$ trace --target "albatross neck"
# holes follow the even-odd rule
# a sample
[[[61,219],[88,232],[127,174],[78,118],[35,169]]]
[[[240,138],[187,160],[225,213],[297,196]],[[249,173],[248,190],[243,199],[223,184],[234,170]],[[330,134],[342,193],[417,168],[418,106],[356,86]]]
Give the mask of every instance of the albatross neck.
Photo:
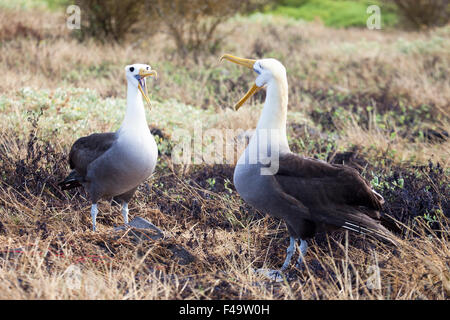
[[[132,84],[128,83],[127,94],[127,108],[125,116],[121,126],[120,131],[131,131],[136,132],[144,129],[144,128],[148,130],[142,94],[137,87]]]
[[[275,132],[277,138],[274,142],[272,137],[269,143],[273,146],[276,142],[278,144],[280,153],[290,152],[286,134],[286,123],[288,99],[288,85],[286,77],[282,77],[280,78],[273,78],[267,83],[266,92],[266,97],[262,113],[258,122],[254,138],[250,142],[255,139],[254,144],[256,141],[256,136],[260,134],[262,130],[267,132],[264,133],[272,136]]]

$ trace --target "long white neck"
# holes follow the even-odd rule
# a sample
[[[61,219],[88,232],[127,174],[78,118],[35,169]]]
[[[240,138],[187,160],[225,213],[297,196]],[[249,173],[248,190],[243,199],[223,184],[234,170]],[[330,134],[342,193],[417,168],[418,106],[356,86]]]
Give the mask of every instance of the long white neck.
[[[141,92],[139,91],[137,87],[130,83],[128,83],[127,92],[127,108],[126,112],[125,117],[119,130],[120,133],[131,132],[136,132],[140,130],[148,129],[143,101]]]
[[[270,135],[269,142],[269,146],[273,151],[274,147],[281,153],[291,152],[287,141],[286,128],[287,109],[288,101],[288,85],[286,77],[280,78],[273,78],[267,83],[266,94],[266,98],[262,112],[256,128],[255,133],[249,143],[249,146],[258,143],[258,138],[264,140],[267,135]]]

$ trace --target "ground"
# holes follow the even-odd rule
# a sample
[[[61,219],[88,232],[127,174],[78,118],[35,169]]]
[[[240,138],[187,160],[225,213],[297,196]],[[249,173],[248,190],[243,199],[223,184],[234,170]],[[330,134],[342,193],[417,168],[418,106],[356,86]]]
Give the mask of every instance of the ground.
[[[150,39],[136,37],[123,44],[101,44],[91,41],[80,43],[62,26],[64,16],[52,11],[4,9],[0,13],[0,40],[0,70],[4,77],[0,85],[0,299],[389,299],[447,299],[450,293],[448,219],[450,215],[449,184],[450,144],[448,139],[450,88],[449,74],[450,30],[449,26],[419,33],[396,30],[330,29],[317,22],[307,23],[277,16],[259,14],[234,18],[219,27],[219,32],[228,33],[219,52],[198,57],[198,63],[178,57],[169,38],[159,33]],[[288,139],[293,152],[355,167],[387,201],[382,213],[397,220],[400,245],[396,248],[367,237],[342,231],[320,236],[310,242],[305,269],[289,268],[285,282],[274,283],[255,274],[252,270],[258,268],[280,268],[289,242],[284,223],[261,213],[244,203],[232,184],[233,164],[175,164],[173,156],[177,130],[193,131],[200,125],[204,129],[253,129],[256,123],[265,93],[260,92],[236,113],[231,108],[252,83],[254,76],[250,71],[218,61],[222,52],[250,58],[275,57],[287,67],[289,86]],[[56,185],[69,171],[67,158],[71,145],[77,138],[93,132],[112,131],[119,127],[126,108],[124,66],[135,62],[150,63],[158,72],[159,78],[148,83],[152,105],[146,109],[148,123],[157,140],[160,155],[155,174],[140,186],[130,205],[130,219],[138,216],[149,220],[165,232],[165,239],[138,241],[127,231],[113,232],[114,227],[122,224],[120,208],[105,201],[99,204],[98,232],[92,232],[87,195],[82,189],[62,192]]]

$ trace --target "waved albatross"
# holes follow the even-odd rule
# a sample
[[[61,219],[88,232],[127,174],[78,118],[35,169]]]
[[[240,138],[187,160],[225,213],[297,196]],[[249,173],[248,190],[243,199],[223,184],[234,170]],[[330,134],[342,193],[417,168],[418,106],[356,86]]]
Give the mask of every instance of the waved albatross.
[[[375,235],[395,244],[393,236],[380,222],[380,210],[384,201],[383,197],[372,189],[367,181],[353,168],[343,165],[330,164],[323,161],[299,156],[290,151],[286,134],[286,123],[288,99],[288,85],[285,67],[275,59],[265,59],[257,60],[245,59],[226,54],[221,58],[252,69],[257,75],[254,85],[235,106],[236,111],[256,92],[266,86],[266,97],[263,109],[255,131],[247,147],[237,162],[234,174],[234,184],[241,197],[255,208],[285,221],[290,237],[290,243],[281,271],[286,270],[295,251],[296,238],[300,240],[298,265],[302,266],[303,258],[307,250],[306,239],[311,238],[317,233],[343,228],[353,231]],[[279,275],[279,270],[271,270],[268,275],[273,276]]]
[[[158,151],[156,143],[148,127],[145,114],[143,98],[149,103],[145,77],[157,75],[156,71],[152,70],[150,66],[145,64],[134,64],[126,66],[125,70],[127,82],[127,107],[125,117],[120,128],[116,132],[96,133],[78,139],[73,145],[69,154],[69,165],[72,170],[68,176],[59,184],[63,190],[83,186],[88,193],[92,202],[91,213],[94,232],[96,229],[97,203],[101,198],[112,199],[122,202],[122,212],[124,223],[128,225],[128,203],[134,194],[138,186],[152,174],[156,166]]]

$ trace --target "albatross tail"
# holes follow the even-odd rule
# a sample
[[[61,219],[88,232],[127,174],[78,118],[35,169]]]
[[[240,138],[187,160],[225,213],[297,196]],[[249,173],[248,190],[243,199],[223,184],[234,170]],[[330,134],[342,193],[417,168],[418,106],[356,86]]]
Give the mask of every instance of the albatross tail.
[[[371,227],[366,227],[360,224],[346,221],[342,227],[347,230],[353,231],[358,233],[370,235],[374,236],[379,239],[386,241],[394,245],[394,246],[398,246],[398,242],[395,239],[395,237],[390,231],[380,224],[376,225],[375,229]]]
[[[68,176],[62,181],[58,183],[58,186],[60,186],[61,190],[66,190],[82,186],[80,182],[82,178],[75,170],[72,170]]]
[[[335,216],[335,223],[345,229],[351,231],[376,237],[378,239],[386,241],[396,246],[399,246],[394,233],[389,230],[389,226],[383,226],[383,217],[380,216],[378,211],[369,210],[365,210],[362,208],[348,208],[340,208],[336,210],[340,217]]]
[[[386,228],[378,221],[372,220],[371,218],[361,217],[362,215],[357,215],[351,218],[346,220],[342,226],[342,228],[359,233],[364,234],[375,236],[377,238],[388,242],[394,245],[394,246],[398,246],[398,242],[396,241],[393,233]],[[371,221],[366,221],[370,219]]]

